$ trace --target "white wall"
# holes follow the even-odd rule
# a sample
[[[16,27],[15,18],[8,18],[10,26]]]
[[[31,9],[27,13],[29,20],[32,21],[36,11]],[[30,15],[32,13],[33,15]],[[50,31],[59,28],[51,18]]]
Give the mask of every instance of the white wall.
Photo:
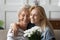
[[[17,10],[20,9],[23,4],[25,4],[26,0],[25,1],[23,0],[0,0],[0,19],[2,19],[5,23],[5,25],[3,27],[6,29],[8,29],[11,23],[17,21]],[[46,12],[48,18],[51,19],[57,19],[55,20],[59,19],[60,21],[60,7],[58,5],[58,0],[40,0],[40,1],[39,5],[43,6]],[[29,0],[29,4],[32,5],[34,5],[33,1],[35,0]]]

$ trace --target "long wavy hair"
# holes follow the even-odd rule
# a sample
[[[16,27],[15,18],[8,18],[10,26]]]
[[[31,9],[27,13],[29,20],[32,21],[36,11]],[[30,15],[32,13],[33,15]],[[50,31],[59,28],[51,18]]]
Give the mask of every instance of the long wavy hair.
[[[37,9],[41,16],[42,15],[44,18],[42,24],[43,27],[44,25],[44,28],[48,26],[53,30],[52,26],[48,19],[47,18],[44,8],[41,6],[32,6],[30,9],[30,13],[33,9]]]

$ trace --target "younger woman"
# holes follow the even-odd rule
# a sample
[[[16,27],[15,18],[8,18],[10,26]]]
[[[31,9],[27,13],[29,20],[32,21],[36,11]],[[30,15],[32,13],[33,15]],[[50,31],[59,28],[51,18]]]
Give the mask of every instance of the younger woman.
[[[46,16],[44,8],[40,6],[34,6],[30,8],[30,15],[31,23],[33,23],[37,26],[41,28],[42,32],[40,33],[42,33],[41,38],[41,40],[55,40],[55,38],[53,30],[51,25]]]

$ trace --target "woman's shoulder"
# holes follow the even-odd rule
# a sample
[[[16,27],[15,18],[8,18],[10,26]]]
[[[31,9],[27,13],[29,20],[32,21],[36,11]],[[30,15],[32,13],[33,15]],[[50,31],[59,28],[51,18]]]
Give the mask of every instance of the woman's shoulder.
[[[18,26],[19,24],[19,22],[14,22],[10,24],[10,28],[14,28]]]
[[[52,28],[48,26],[47,26],[45,30],[46,33],[49,33],[54,34],[54,32]]]
[[[14,22],[9,25],[11,26],[16,26],[14,25],[19,24],[19,22]]]
[[[55,35],[53,29],[51,27],[47,26],[46,29],[45,33],[46,31],[45,35],[46,33],[46,39],[55,39]]]
[[[45,28],[46,31],[53,31],[53,29],[51,27],[47,26]]]
[[[10,24],[10,29],[13,25],[14,26],[17,24],[14,22]]]
[[[48,26],[47,26],[45,30],[46,33],[52,35],[54,35],[54,32],[52,28]]]
[[[13,29],[15,25],[15,23],[11,23],[9,28],[8,33],[12,33]]]

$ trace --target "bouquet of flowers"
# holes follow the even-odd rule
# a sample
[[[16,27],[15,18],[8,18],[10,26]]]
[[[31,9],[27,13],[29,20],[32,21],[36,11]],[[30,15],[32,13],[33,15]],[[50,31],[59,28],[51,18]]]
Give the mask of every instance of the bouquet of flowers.
[[[25,31],[24,30],[24,34],[25,32],[24,37],[28,37],[29,40],[41,40],[41,31],[40,27],[36,26],[32,27],[32,28]]]

